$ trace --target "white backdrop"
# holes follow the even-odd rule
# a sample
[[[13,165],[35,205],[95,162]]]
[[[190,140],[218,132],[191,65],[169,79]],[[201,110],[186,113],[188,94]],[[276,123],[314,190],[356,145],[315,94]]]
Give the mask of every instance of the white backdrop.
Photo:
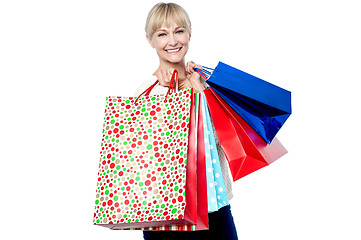
[[[126,1],[63,0],[59,1],[21,1],[13,0],[0,2],[0,48],[1,164],[0,233],[2,239],[141,239],[141,232],[113,231],[92,225],[92,220],[105,97],[109,95],[131,96],[141,81],[153,73],[158,65],[157,55],[145,39],[144,26],[147,13],[157,1],[150,0]],[[282,239],[361,239],[360,157],[359,152],[361,131],[359,121],[360,85],[356,85],[361,79],[360,17],[357,1],[309,0],[295,1],[291,0],[199,1],[176,1],[188,11],[194,26],[188,59],[212,68],[222,61],[284,88],[292,91],[293,113],[277,136],[289,150],[288,154],[274,163],[234,183],[234,198],[231,203],[239,238],[245,240]]]

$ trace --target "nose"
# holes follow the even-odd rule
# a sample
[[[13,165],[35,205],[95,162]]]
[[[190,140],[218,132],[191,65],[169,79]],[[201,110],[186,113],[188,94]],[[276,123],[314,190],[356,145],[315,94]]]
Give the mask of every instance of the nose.
[[[174,46],[176,46],[178,42],[177,37],[175,35],[171,34],[170,37],[169,41],[169,45]]]

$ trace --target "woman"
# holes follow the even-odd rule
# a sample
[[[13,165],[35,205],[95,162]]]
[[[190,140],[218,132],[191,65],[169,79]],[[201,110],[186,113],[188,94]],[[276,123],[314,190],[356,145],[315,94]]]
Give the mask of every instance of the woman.
[[[179,87],[181,89],[189,87],[193,88],[195,92],[202,92],[205,88],[205,81],[192,69],[196,67],[201,68],[201,66],[191,62],[185,63],[185,56],[187,53],[191,36],[191,23],[187,12],[179,5],[172,3],[159,3],[152,8],[148,15],[145,28],[147,41],[156,51],[159,58],[159,66],[152,76],[139,87],[137,94],[138,95],[146,89],[158,79],[160,84],[151,91],[150,95],[163,94],[167,92],[172,74],[175,69],[178,71]],[[187,231],[143,231],[144,240],[156,240],[169,239],[173,240],[180,239],[184,240],[191,239],[206,239],[233,240],[238,239],[235,227],[229,205],[217,211],[209,214],[209,230],[205,231],[185,232]],[[228,165],[217,139],[217,149],[220,156],[220,161],[229,201],[232,197],[231,181],[228,172]]]

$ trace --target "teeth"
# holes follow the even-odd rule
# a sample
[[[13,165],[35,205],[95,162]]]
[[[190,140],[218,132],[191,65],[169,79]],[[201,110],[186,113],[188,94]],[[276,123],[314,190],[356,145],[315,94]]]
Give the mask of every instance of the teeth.
[[[172,50],[166,50],[166,51],[171,53],[176,52],[180,50],[180,48]]]

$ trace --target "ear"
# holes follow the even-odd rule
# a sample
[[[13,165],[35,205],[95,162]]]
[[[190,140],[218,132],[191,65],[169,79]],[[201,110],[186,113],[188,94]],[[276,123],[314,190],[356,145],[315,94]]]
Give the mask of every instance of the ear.
[[[152,48],[156,48],[155,47],[152,40],[147,36],[149,35],[146,35],[146,38],[148,42],[151,46]]]

